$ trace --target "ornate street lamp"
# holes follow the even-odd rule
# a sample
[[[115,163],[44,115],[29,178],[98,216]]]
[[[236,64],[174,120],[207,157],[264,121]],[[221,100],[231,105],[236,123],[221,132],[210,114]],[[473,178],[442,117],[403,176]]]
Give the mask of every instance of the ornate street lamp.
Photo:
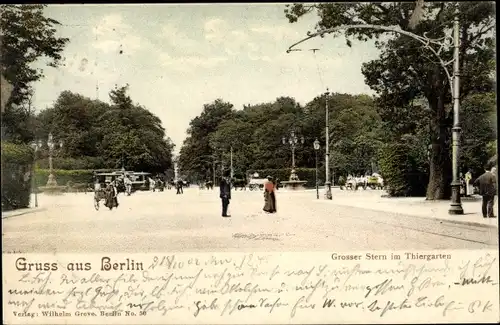
[[[34,192],[35,200],[35,207],[38,207],[37,191],[36,180],[36,162],[37,154],[38,150],[42,147],[42,142],[43,141],[39,140],[38,141],[34,141],[30,144],[34,151],[34,157],[32,168],[32,192]]]
[[[329,159],[330,161],[329,148],[330,143],[329,136],[329,99],[329,90],[327,87],[327,90],[325,94],[326,95],[325,106],[325,144],[326,142],[325,149],[326,160],[325,169],[325,181],[326,179],[325,186],[325,198],[329,200],[332,200],[331,184],[330,180]]]
[[[292,168],[289,180],[292,181],[298,181],[299,179],[297,175],[296,176],[295,165],[295,151],[296,147],[300,142],[300,144],[304,144],[305,140],[303,136],[300,137],[300,140],[297,136],[294,131],[291,131],[288,140],[288,144],[290,145],[292,152]],[[285,146],[287,142],[287,137],[282,137],[282,142]]]
[[[313,146],[315,151],[316,165],[315,177],[316,179],[316,189],[317,199],[319,199],[319,194],[318,175],[318,152],[320,148],[320,144],[318,139],[315,139]]]
[[[52,133],[49,133],[48,137],[47,144],[49,148],[49,175],[48,180],[46,186],[48,187],[52,187],[57,186],[57,182],[53,173],[53,157],[55,145]],[[60,141],[59,144],[59,148],[62,148],[64,142]]]

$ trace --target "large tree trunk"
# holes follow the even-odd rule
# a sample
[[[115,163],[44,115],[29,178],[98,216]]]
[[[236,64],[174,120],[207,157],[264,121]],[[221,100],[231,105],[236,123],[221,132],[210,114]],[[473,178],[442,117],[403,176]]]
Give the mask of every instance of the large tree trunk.
[[[430,154],[430,168],[429,181],[426,196],[426,200],[436,200],[449,199],[451,195],[451,186],[452,175],[450,145],[450,128],[449,121],[446,115],[443,95],[439,95],[428,98],[431,110],[430,128],[431,132],[431,142],[432,146]]]

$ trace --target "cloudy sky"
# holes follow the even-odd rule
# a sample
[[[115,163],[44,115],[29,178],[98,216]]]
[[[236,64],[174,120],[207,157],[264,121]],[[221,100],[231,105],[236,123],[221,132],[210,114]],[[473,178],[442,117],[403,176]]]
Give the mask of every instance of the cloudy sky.
[[[59,28],[60,35],[71,39],[64,53],[66,65],[57,69],[44,67],[46,77],[35,85],[35,104],[40,109],[51,106],[61,91],[68,90],[108,102],[108,91],[118,85],[130,84],[130,94],[134,102],[140,103],[160,117],[168,135],[176,145],[176,153],[180,149],[191,119],[200,114],[204,104],[221,98],[232,103],[239,110],[243,105],[272,101],[280,96],[290,96],[304,104],[328,88],[334,92],[357,93],[371,93],[361,73],[361,64],[377,57],[378,53],[372,43],[354,43],[352,48],[347,47],[343,38],[317,38],[300,46],[304,49],[320,48],[314,55],[312,51],[285,53],[288,47],[305,36],[314,26],[318,18],[313,14],[291,25],[284,16],[284,4],[270,5],[247,5],[243,4],[223,5],[210,4],[190,5],[57,5],[47,7],[47,15],[63,23]]]

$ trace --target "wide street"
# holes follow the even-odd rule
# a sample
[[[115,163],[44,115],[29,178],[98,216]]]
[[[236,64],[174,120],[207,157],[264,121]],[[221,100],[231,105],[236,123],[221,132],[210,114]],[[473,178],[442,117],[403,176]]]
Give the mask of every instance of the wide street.
[[[442,222],[438,220],[340,205],[316,199],[315,191],[287,192],[279,189],[277,196],[278,213],[272,215],[262,212],[263,196],[261,191],[233,191],[230,209],[231,218],[222,218],[218,189],[211,191],[192,187],[185,190],[183,195],[176,195],[174,189],[163,192],[138,192],[129,197],[119,194],[120,207],[111,211],[104,207],[97,211],[93,208],[93,193],[76,193],[53,196],[39,195],[40,210],[3,219],[3,252],[81,252],[119,252],[194,251],[296,251],[324,250],[331,251],[397,249],[477,249],[498,247],[498,228]],[[334,189],[334,195],[356,195],[342,191]]]

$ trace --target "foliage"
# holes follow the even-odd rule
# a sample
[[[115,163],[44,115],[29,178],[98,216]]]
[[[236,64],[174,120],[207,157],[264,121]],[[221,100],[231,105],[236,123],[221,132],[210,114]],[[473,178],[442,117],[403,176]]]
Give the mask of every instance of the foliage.
[[[29,207],[31,188],[31,172],[34,155],[33,149],[26,145],[10,143],[11,142],[2,141],[1,145],[2,171],[2,186],[1,190],[2,194],[2,211]]]
[[[264,178],[270,176],[281,181],[288,181],[291,172],[291,168],[284,168],[280,169],[262,169],[256,170],[252,169],[248,171],[249,177],[255,173],[259,173],[259,178]],[[315,187],[316,179],[316,172],[315,168],[296,168],[295,170],[297,175],[301,181],[307,181],[303,186],[311,188]],[[318,170],[318,181],[319,185],[324,184],[325,171],[324,170]]]
[[[230,119],[234,115],[233,105],[229,103],[225,102],[221,99],[217,99],[212,103],[204,105],[202,113],[191,121],[187,132],[187,136],[180,151],[179,160],[179,167],[185,173],[193,174],[200,179],[208,177],[212,178],[214,164],[220,164],[221,160],[219,155],[223,148],[211,147],[210,142],[210,135],[215,132],[222,121]]]
[[[53,173],[55,177],[58,184],[63,186],[68,184],[68,182],[75,184],[92,183],[92,179],[94,170],[71,170],[53,169]],[[35,178],[37,187],[44,186],[46,185],[50,171],[51,170],[45,169],[35,169]]]
[[[46,139],[50,131],[56,140],[63,142],[63,147],[56,150],[57,157],[54,161],[56,168],[79,169],[104,168],[119,168],[124,167],[128,170],[155,172],[163,172],[172,167],[172,154],[174,145],[166,135],[159,118],[140,105],[134,104],[127,94],[128,87],[126,86],[110,91],[111,105],[67,91],[62,92],[53,107],[47,109],[39,113],[37,120],[36,134],[39,139]],[[40,153],[41,158],[49,157],[47,148],[45,144]],[[44,160],[40,160],[40,166],[47,166]]]
[[[387,193],[391,196],[420,196],[425,194],[427,184],[426,179],[427,174],[423,171],[419,169],[419,162],[415,159],[415,155],[413,145],[409,142],[402,142],[400,143],[390,143],[386,144],[380,149],[379,154],[380,173],[383,178]]]
[[[429,127],[432,146],[430,164],[429,184],[426,195],[428,199],[443,199],[449,195],[449,177],[451,173],[450,144],[452,116],[450,108],[451,96],[448,79],[437,59],[415,39],[399,34],[394,34],[385,40],[380,40],[381,30],[352,28],[343,33],[351,46],[350,36],[362,41],[377,38],[376,45],[382,52],[380,58],[364,64],[362,70],[368,85],[374,90],[387,102],[392,102],[392,107],[405,107],[415,99],[425,97],[429,104]],[[287,7],[285,14],[292,24],[305,14],[315,11],[318,15],[317,30],[356,24],[370,24],[395,27],[421,35],[425,33],[429,38],[438,39],[450,34],[456,6],[453,2],[424,2],[421,18],[416,24],[410,24],[410,17],[415,7],[414,2],[376,3],[367,3],[351,2],[347,3],[297,4]],[[492,89],[491,75],[494,58],[494,40],[492,31],[495,25],[495,10],[492,2],[462,2],[458,4],[461,36],[460,49],[460,58],[461,97],[465,98],[471,92],[483,92]],[[444,47],[440,54],[444,61],[451,61],[453,47]],[[437,52],[437,46],[429,43]]]
[[[71,170],[94,169],[100,169],[107,164],[102,157],[80,157],[76,158],[68,157],[53,157],[53,167],[58,169]],[[48,157],[43,159],[37,160],[37,167],[41,169],[49,169],[49,161]]]
[[[295,152],[296,167],[314,167],[316,154],[313,145],[315,139],[324,139],[325,107],[327,97],[322,95],[303,106],[290,97],[281,97],[272,102],[246,106],[241,110],[226,110],[224,120],[216,120],[222,113],[210,115],[205,113],[193,120],[201,130],[196,132],[192,126],[189,131],[193,134],[185,141],[179,158],[183,172],[195,177],[212,179],[214,170],[218,176],[222,168],[229,168],[231,148],[233,152],[233,164],[235,173],[245,173],[249,170],[262,169],[280,169],[291,166],[291,149],[288,143],[290,131],[294,130],[299,138],[304,136],[304,143],[298,143]],[[338,175],[350,172],[363,173],[371,169],[381,138],[380,119],[372,97],[365,95],[335,94],[328,96],[330,110],[331,142],[330,146],[331,156],[330,165]],[[318,153],[319,169],[324,171],[324,140]],[[211,129],[205,125],[218,126]],[[287,144],[281,143],[284,136]]]
[[[32,148],[26,145],[20,144],[16,144],[11,142],[5,141],[1,141],[1,151],[2,163],[9,163],[23,165],[29,165],[33,163],[34,157],[34,152]]]
[[[3,75],[13,88],[11,95],[2,116],[2,126],[4,130],[4,136],[16,142],[28,142],[33,138],[32,129],[32,115],[31,98],[33,93],[30,85],[43,77],[43,70],[33,68],[32,64],[41,58],[47,58],[47,66],[56,67],[61,63],[62,58],[61,54],[69,39],[57,37],[55,27],[61,24],[57,21],[44,16],[44,9],[46,5],[34,4],[12,5],[5,4],[1,6],[0,24],[2,32],[2,50],[0,61]]]

